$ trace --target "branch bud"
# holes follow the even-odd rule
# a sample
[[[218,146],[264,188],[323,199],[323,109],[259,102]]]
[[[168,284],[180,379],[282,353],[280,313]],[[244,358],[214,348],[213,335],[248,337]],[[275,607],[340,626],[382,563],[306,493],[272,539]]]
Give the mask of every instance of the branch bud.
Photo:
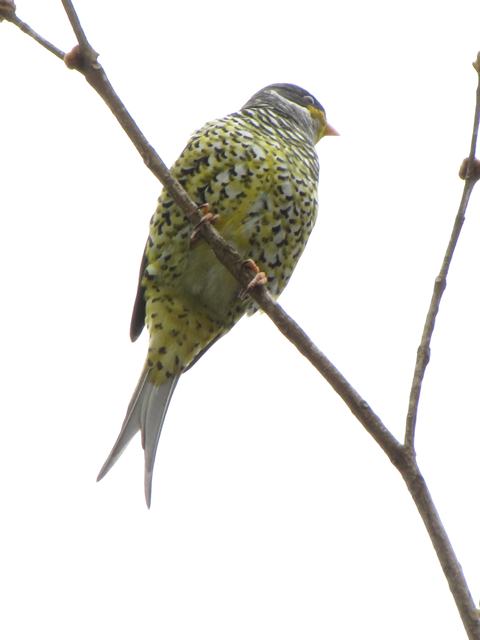
[[[13,17],[16,12],[16,6],[14,0],[0,0],[0,22],[5,18],[7,19]]]
[[[472,180],[475,182],[480,179],[480,162],[478,159],[474,158],[470,168],[469,165],[469,158],[466,158],[462,163],[459,172],[459,177],[463,180]]]
[[[480,74],[480,51],[479,53],[478,51],[476,60],[472,63],[473,68],[477,71],[476,72]]]
[[[80,71],[84,68],[84,58],[80,49],[80,45],[75,45],[71,51],[65,54],[64,58],[64,62],[69,69],[74,69]]]

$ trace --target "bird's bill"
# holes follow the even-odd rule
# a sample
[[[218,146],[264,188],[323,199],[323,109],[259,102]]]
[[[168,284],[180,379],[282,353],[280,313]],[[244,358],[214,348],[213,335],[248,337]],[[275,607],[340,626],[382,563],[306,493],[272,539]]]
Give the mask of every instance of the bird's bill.
[[[327,123],[323,134],[325,136],[336,136],[340,135],[337,131],[337,130],[333,128],[330,124]]]

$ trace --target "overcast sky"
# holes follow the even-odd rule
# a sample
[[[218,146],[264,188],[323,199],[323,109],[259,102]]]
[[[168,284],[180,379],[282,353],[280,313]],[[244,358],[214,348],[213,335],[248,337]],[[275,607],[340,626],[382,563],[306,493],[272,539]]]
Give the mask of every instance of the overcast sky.
[[[127,336],[140,259],[159,187],[103,103],[78,75],[6,22],[0,24],[1,95],[0,212],[2,435],[0,466],[1,637],[65,639],[266,640],[464,638],[463,628],[427,534],[398,473],[328,385],[261,314],[243,321],[180,380],[169,410],[158,450],[151,511],[146,510],[143,494],[143,453],[137,437],[108,476],[97,486],[95,478],[116,437],[146,353],[146,335],[132,346]],[[461,194],[458,169],[469,148],[477,80],[471,64],[480,48],[480,5],[477,0],[434,1],[228,2],[169,3],[77,0],[77,10],[111,80],[135,119],[168,165],[176,159],[192,132],[206,121],[236,110],[258,89],[275,81],[300,84],[319,99],[341,137],[322,140],[318,146],[321,168],[318,221],[302,260],[280,302],[339,368],[398,437],[402,437],[411,376],[424,318]],[[480,200],[474,193],[435,331],[418,421],[418,459],[477,602],[480,596],[479,516]],[[75,43],[59,0],[17,0],[18,15],[65,51]]]

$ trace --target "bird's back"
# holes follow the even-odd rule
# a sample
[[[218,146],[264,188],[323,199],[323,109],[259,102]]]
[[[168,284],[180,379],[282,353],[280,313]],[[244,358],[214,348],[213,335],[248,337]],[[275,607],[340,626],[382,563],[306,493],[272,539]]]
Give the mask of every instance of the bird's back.
[[[219,216],[216,227],[226,240],[230,242],[247,258],[253,259],[267,274],[272,295],[277,296],[285,286],[298,259],[303,250],[316,217],[317,203],[318,162],[314,147],[296,124],[267,108],[245,109],[219,120],[211,122],[195,133],[173,167],[172,172],[196,203],[208,203],[211,211]],[[151,222],[150,235],[146,251],[147,265],[144,280],[146,291],[161,286],[170,286],[195,307],[205,308],[222,322],[233,322],[244,312],[246,304],[238,305],[239,287],[202,241],[191,242],[191,225],[167,193],[163,191]]]

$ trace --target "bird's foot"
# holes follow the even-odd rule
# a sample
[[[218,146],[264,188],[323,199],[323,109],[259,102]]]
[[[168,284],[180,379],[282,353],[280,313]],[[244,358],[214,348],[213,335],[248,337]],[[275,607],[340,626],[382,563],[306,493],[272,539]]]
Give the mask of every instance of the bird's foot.
[[[243,262],[243,267],[248,270],[254,272],[254,276],[245,289],[240,292],[239,297],[242,299],[244,299],[252,289],[258,286],[263,286],[268,283],[268,279],[265,272],[261,271],[255,262],[251,259],[248,259]]]
[[[211,212],[208,203],[206,203],[199,206],[198,208],[201,214],[201,218],[199,222],[195,225],[191,234],[190,239],[192,245],[198,238],[200,231],[201,227],[206,224],[214,224],[219,217],[219,215]]]

